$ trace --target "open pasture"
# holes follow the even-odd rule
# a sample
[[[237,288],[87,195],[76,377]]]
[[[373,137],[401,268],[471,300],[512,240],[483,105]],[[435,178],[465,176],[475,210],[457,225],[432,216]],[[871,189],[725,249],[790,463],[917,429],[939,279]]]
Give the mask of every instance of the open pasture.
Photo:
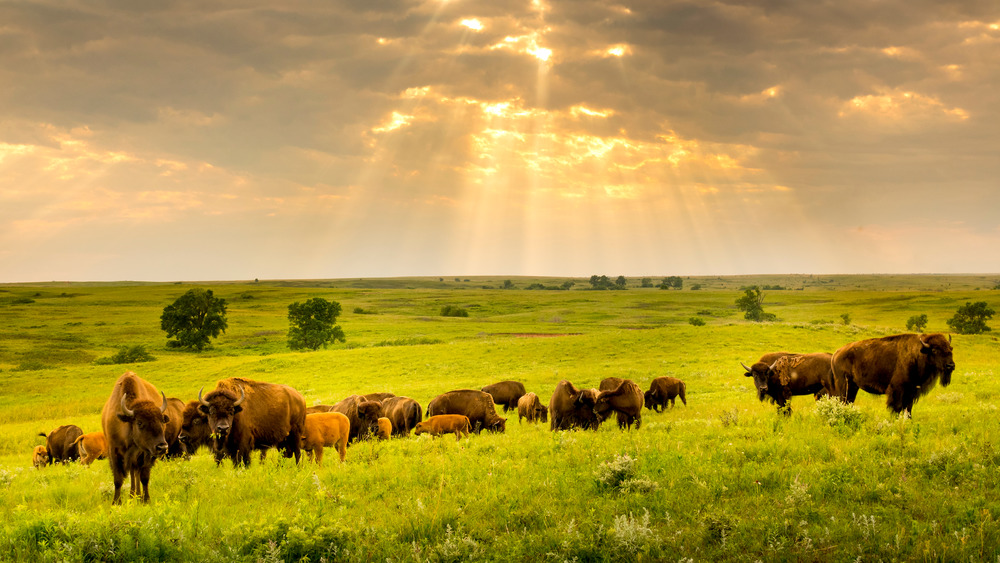
[[[591,291],[583,278],[569,291],[499,290],[503,277],[178,284],[44,284],[0,286],[0,559],[51,561],[220,560],[400,561],[909,560],[996,560],[1000,547],[998,411],[1000,348],[994,335],[954,336],[956,370],[951,387],[934,389],[914,406],[912,420],[898,419],[884,408],[884,398],[861,393],[855,410],[796,396],[791,417],[778,416],[773,405],[759,402],[741,367],[768,351],[831,352],[851,341],[903,332],[909,316],[928,314],[928,332],[947,332],[946,320],[967,300],[1000,304],[994,276],[763,276],[731,278],[685,278],[683,290],[640,289],[634,278],[628,291]],[[546,401],[561,378],[589,388],[608,376],[631,378],[645,390],[654,377],[670,375],[686,381],[688,403],[659,414],[644,410],[641,430],[621,433],[611,419],[596,432],[549,432],[547,425],[518,424],[516,413],[508,413],[506,434],[436,439],[425,437],[352,444],[342,465],[331,455],[322,467],[285,461],[276,453],[244,470],[215,464],[204,449],[190,461],[158,462],[151,473],[149,506],[128,499],[122,507],[111,507],[111,473],[106,461],[33,470],[29,461],[39,433],[66,423],[97,431],[102,407],[117,376],[130,369],[168,394],[189,401],[221,379],[236,376],[294,386],[310,404],[334,402],[352,393],[388,391],[426,403],[441,392],[515,378]],[[228,302],[229,329],[203,353],[168,350],[158,320],[163,307],[194,286],[209,288]],[[316,352],[290,352],[286,346],[287,304],[314,296],[339,301],[347,341]],[[733,306],[741,285],[786,286],[767,293],[764,309],[778,316],[777,323],[749,324]],[[157,358],[153,362],[125,365],[94,365],[120,346],[139,343]],[[466,308],[468,318],[440,317],[445,304]],[[511,278],[516,287],[564,280]]]

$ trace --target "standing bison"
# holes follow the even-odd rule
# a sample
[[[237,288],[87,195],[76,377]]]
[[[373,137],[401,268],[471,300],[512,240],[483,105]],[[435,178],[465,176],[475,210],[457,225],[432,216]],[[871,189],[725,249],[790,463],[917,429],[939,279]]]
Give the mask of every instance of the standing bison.
[[[769,400],[777,405],[778,411],[787,415],[791,414],[790,398],[794,396],[812,394],[817,398],[835,392],[831,368],[831,355],[826,353],[800,354],[781,353],[767,354],[751,367],[741,364],[746,370],[745,376],[753,378],[759,401]]]
[[[596,430],[600,424],[600,420],[594,410],[599,392],[597,389],[586,389],[580,390],[567,380],[562,380],[557,385],[550,400],[549,407],[550,427],[551,431],[572,429],[576,427]]]
[[[383,416],[382,404],[378,401],[370,401],[359,395],[351,395],[329,408],[328,412],[339,412],[348,417],[350,424],[350,442],[368,438],[376,434],[378,430],[378,418]]]
[[[450,391],[432,399],[428,405],[427,412],[428,417],[445,414],[459,414],[468,417],[474,432],[478,433],[484,428],[492,432],[504,432],[506,419],[500,417],[496,412],[492,396],[482,391],[465,389]]]
[[[199,410],[206,415],[208,428],[215,437],[214,447],[217,461],[229,456],[235,466],[249,466],[251,452],[256,449],[265,450],[270,447],[282,448],[285,457],[294,457],[297,464],[301,456],[300,437],[304,428],[306,411],[304,399],[298,391],[286,385],[266,383],[240,378],[229,378],[218,382],[216,389],[204,396],[199,392]]]
[[[833,377],[837,395],[848,402],[854,402],[859,389],[875,394],[885,394],[887,407],[898,413],[905,411],[910,416],[913,405],[919,397],[929,392],[940,379],[942,386],[949,386],[955,366],[950,338],[939,333],[929,334],[903,334],[854,342],[843,346],[833,354],[832,363]]]
[[[600,391],[595,402],[594,411],[602,421],[606,419],[612,411],[616,413],[617,422],[620,429],[630,429],[634,423],[637,430],[641,427],[641,413],[644,402],[643,391],[630,379],[612,378],[603,379],[599,387]]]
[[[494,404],[502,406],[505,413],[511,410],[516,410],[518,401],[526,392],[524,385],[520,382],[507,380],[482,387],[481,391],[485,392],[491,395]]]
[[[167,399],[167,408],[165,412],[169,419],[166,424],[164,432],[168,445],[167,458],[173,458],[183,456],[185,453],[184,445],[179,439],[180,434],[183,422],[183,415],[185,407],[185,403],[180,399],[171,397]]]
[[[165,413],[168,404],[166,396],[150,383],[140,378],[132,372],[125,372],[116,382],[109,397],[102,410],[102,427],[108,448],[107,455],[112,470],[115,490],[112,504],[121,504],[121,488],[126,474],[130,476],[130,494],[138,497],[140,483],[142,490],[142,502],[149,503],[148,484],[152,468],[157,458],[166,453],[168,446],[164,434],[164,425],[170,420]]]
[[[58,427],[47,434],[43,433],[39,433],[38,435],[46,438],[46,448],[48,456],[48,464],[57,463],[64,463],[79,459],[79,455],[78,446],[74,443],[83,433],[82,429],[75,425],[64,425]]]
[[[686,404],[686,384],[679,379],[667,376],[656,377],[651,383],[650,388],[644,394],[644,407],[655,412],[661,412],[666,408],[668,403],[672,409],[675,404],[676,398],[680,398],[685,406]]]
[[[392,435],[405,437],[409,435],[410,431],[415,428],[417,423],[421,422],[422,418],[422,410],[420,405],[414,399],[407,397],[391,397],[382,401],[382,406],[383,416],[389,419],[392,425]]]
[[[178,442],[181,446],[183,456],[188,460],[201,446],[211,446],[212,432],[208,425],[207,415],[200,410],[200,401],[192,400],[185,405],[181,415],[182,422],[178,437]]]
[[[338,412],[323,412],[306,414],[304,430],[300,438],[300,448],[307,452],[310,460],[315,459],[317,465],[322,465],[324,447],[336,446],[340,457],[340,461],[344,462],[346,454],[346,448],[350,432],[350,423],[346,415]]]
[[[543,405],[537,395],[533,392],[529,392],[522,396],[518,401],[518,417],[519,423],[526,418],[530,423],[539,422],[547,423],[548,413],[548,408]]]
[[[81,435],[74,443],[78,446],[81,457],[81,463],[88,467],[93,461],[107,457],[107,444],[103,432],[100,431]]]

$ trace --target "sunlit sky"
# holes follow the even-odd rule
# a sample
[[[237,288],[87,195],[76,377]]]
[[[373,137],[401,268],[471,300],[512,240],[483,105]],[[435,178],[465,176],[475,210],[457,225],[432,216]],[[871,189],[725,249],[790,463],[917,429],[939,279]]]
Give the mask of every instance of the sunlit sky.
[[[714,275],[757,273],[916,273],[1000,272],[1000,2],[985,1],[843,0],[838,2],[607,0],[177,2],[9,0],[0,4],[0,282],[67,280],[204,280],[442,275]]]

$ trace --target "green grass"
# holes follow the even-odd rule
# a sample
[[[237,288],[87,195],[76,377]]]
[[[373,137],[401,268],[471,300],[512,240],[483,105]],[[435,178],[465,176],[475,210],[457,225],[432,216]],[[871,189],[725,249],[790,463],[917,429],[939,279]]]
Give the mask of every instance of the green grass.
[[[1000,303],[993,276],[785,276],[685,278],[685,287],[701,282],[702,290],[638,289],[634,278],[628,291],[590,291],[584,278],[570,291],[481,289],[510,279],[518,287],[564,280],[495,277],[456,282],[449,278],[196,284],[229,301],[229,329],[208,351],[195,353],[167,349],[158,318],[164,307],[195,284],[41,284],[0,286],[0,521],[0,560],[67,561],[206,560],[450,561],[863,560],[995,560],[1000,550],[1000,495],[998,491],[998,342],[992,334],[954,337],[956,369],[951,387],[935,389],[915,405],[913,420],[897,419],[884,408],[884,398],[861,393],[855,410],[841,410],[798,396],[791,417],[778,416],[773,405],[758,402],[740,366],[769,351],[830,352],[853,340],[902,332],[910,315],[928,314],[928,331],[946,331],[946,320],[967,300]],[[33,470],[29,458],[40,433],[71,422],[93,432],[114,380],[129,368],[171,395],[189,400],[221,378],[237,376],[292,385],[312,404],[333,402],[349,394],[388,390],[426,403],[440,392],[516,378],[546,401],[560,378],[593,388],[606,376],[632,377],[644,389],[655,376],[672,375],[688,382],[688,404],[657,415],[645,410],[641,430],[622,433],[610,422],[596,432],[554,432],[508,419],[507,434],[473,436],[466,440],[418,438],[352,445],[345,464],[295,465],[275,454],[245,470],[216,466],[204,451],[190,461],[159,462],[152,472],[150,505],[110,506],[112,486],[108,462]],[[348,341],[314,352],[290,352],[285,344],[288,304],[315,296],[338,301],[345,312],[338,320]],[[740,287],[753,284],[780,285],[794,289],[768,292],[764,307],[780,321],[763,324],[746,323],[734,306]],[[123,346],[143,345],[157,360],[133,365],[94,365]],[[635,485],[609,487],[602,477],[612,463],[625,463]],[[466,308],[468,318],[440,317],[444,305]],[[706,326],[691,326],[692,315],[706,320]]]

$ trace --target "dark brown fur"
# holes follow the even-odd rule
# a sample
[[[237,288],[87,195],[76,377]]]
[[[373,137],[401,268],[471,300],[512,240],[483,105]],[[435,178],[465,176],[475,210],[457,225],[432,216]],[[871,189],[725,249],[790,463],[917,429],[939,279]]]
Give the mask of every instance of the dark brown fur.
[[[472,430],[478,434],[484,428],[493,432],[504,432],[506,419],[499,417],[495,410],[493,397],[486,392],[466,389],[450,391],[434,398],[429,404],[427,410],[427,417],[445,414],[458,414],[467,416],[472,426]]]
[[[152,468],[157,458],[165,453],[168,447],[164,434],[164,426],[170,420],[164,413],[167,406],[167,398],[150,383],[141,379],[132,372],[127,372],[118,378],[102,411],[102,429],[108,445],[108,457],[112,471],[115,489],[113,504],[121,504],[121,488],[126,474],[130,476],[130,493],[134,497],[139,495],[140,485],[142,490],[142,502],[149,502],[148,484]]]
[[[676,398],[680,398],[685,406],[686,404],[686,384],[679,379],[667,376],[656,377],[651,383],[650,388],[644,394],[644,404],[645,408],[658,412],[662,412],[666,408],[668,403],[672,409],[675,404]]]
[[[392,435],[406,437],[415,426],[421,421],[423,416],[421,406],[414,400],[408,397],[391,397],[382,402],[383,415],[389,419],[392,425]]]
[[[502,406],[505,413],[511,410],[516,410],[518,401],[526,392],[524,385],[520,382],[507,380],[485,386],[480,390],[491,395],[493,399],[494,404]]]
[[[176,398],[167,398],[168,404],[165,414],[169,417],[169,422],[166,423],[164,432],[168,445],[167,458],[173,458],[183,456],[185,451],[183,445],[179,440],[179,436],[183,422],[183,415],[185,407],[185,403],[180,399]]]
[[[350,442],[371,437],[377,432],[378,426],[377,419],[383,416],[383,410],[380,402],[366,400],[362,395],[351,395],[331,407],[330,412],[339,412],[347,416],[350,422]]]
[[[601,421],[594,411],[599,390],[593,389],[577,389],[569,380],[562,380],[557,385],[550,400],[549,407],[550,427],[551,431],[579,428],[597,430]]]
[[[75,425],[64,425],[58,427],[47,434],[39,432],[39,436],[46,437],[46,449],[48,453],[48,464],[57,463],[65,463],[79,459],[79,453],[78,448],[75,444],[76,439],[83,435],[82,429]]]
[[[641,414],[643,406],[643,393],[636,383],[628,379],[612,378],[607,378],[601,382],[600,390],[595,403],[595,411],[601,420],[606,419],[612,411],[616,413],[617,422],[620,429],[630,429],[633,424],[638,431],[642,423]],[[609,389],[613,385],[617,385]]]
[[[833,392],[833,381],[830,367],[831,355],[825,353],[803,354],[795,354],[784,352],[766,354],[744,374],[752,378],[760,401],[768,400],[777,405],[778,411],[787,415],[791,414],[790,400],[794,396],[813,394],[817,399],[826,394]]]
[[[382,402],[389,398],[395,397],[396,395],[392,393],[388,392],[375,392],[362,395],[365,399],[369,401],[373,401]]]
[[[299,462],[301,453],[299,443],[300,436],[303,431],[306,412],[304,399],[298,391],[286,385],[266,383],[240,378],[230,378],[218,382],[216,389],[204,396],[199,409],[206,414],[209,428],[216,437],[214,445],[217,462],[227,456],[235,465],[249,466],[251,451],[275,447],[282,449],[285,457],[293,457]],[[244,403],[237,405],[242,396]]]
[[[832,357],[833,377],[837,395],[848,402],[854,402],[859,388],[874,394],[885,394],[887,407],[897,413],[904,411],[911,415],[912,407],[919,397],[929,392],[940,379],[942,386],[949,386],[955,366],[950,338],[940,333],[928,334],[903,334],[854,342],[841,347]]]
[[[189,458],[202,446],[211,446],[211,430],[208,425],[207,415],[199,409],[200,401],[192,400],[185,405],[181,415],[182,423],[178,435],[178,442],[185,458]]]
[[[518,401],[518,412],[519,424],[525,417],[530,423],[539,422],[547,423],[548,415],[548,408],[541,404],[541,401],[535,393],[529,392],[522,396]]]

